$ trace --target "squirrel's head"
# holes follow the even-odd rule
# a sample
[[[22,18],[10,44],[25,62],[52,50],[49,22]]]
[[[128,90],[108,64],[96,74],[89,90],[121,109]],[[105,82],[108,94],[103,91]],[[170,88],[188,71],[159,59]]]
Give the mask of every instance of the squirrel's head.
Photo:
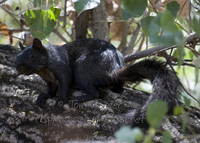
[[[34,37],[33,44],[33,45],[26,47],[24,47],[20,41],[19,45],[22,50],[22,52],[17,55],[17,65],[16,70],[17,68],[18,73],[28,75],[35,73],[36,73],[47,67],[48,63],[48,59],[47,50],[39,39],[35,38]]]

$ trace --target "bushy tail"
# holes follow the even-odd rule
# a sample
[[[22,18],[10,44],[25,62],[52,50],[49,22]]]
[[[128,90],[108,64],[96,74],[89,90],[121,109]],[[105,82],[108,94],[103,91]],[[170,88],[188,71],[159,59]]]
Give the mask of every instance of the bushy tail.
[[[120,80],[125,81],[130,81],[135,82],[142,81],[146,79],[150,80],[153,85],[153,89],[151,95],[143,107],[140,112],[141,116],[144,116],[146,108],[149,104],[157,100],[161,100],[167,103],[168,105],[169,110],[174,109],[172,108],[178,104],[178,98],[180,87],[180,85],[177,78],[173,72],[166,67],[164,62],[158,61],[154,59],[148,60],[150,59],[147,59],[139,62],[129,67],[124,68],[119,71],[118,76]]]

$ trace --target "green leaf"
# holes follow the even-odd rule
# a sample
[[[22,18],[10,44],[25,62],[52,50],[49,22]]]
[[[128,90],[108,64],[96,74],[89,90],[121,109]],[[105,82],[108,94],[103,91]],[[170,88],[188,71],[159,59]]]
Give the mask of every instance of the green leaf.
[[[142,139],[142,135],[143,137],[142,131],[138,128],[134,128],[132,129],[128,126],[124,126],[122,127],[117,131],[115,132],[115,136],[117,140],[122,141],[120,142],[132,143],[136,141],[139,141],[139,143]]]
[[[192,20],[193,28],[194,30],[197,34],[198,35],[200,36],[200,25],[198,21],[195,16],[194,16]]]
[[[178,10],[180,9],[180,5],[181,4],[177,3],[177,1],[172,1],[168,3],[166,9],[169,10],[172,14],[174,18],[176,18]]]
[[[57,8],[54,8],[53,4],[50,8],[49,6],[49,11],[50,9],[53,13],[55,18],[54,20],[56,20],[60,15],[61,9]]]
[[[143,13],[145,10],[147,6],[147,0],[120,0],[122,1],[121,8],[127,11],[133,15],[133,17],[140,17]]]
[[[160,19],[160,23],[163,29],[164,28],[166,30],[171,32],[178,31],[178,29],[176,25],[174,24],[174,20],[171,13],[168,11],[164,11],[161,15]]]
[[[144,33],[144,34],[148,36],[150,32],[149,33],[149,28],[152,21],[155,17],[151,16],[147,16],[143,18],[142,17],[141,23],[142,29]]]
[[[43,17],[43,27],[46,28],[47,28],[48,15],[48,13],[45,13]]]
[[[172,142],[171,137],[169,131],[165,130],[163,133],[163,138],[162,143],[171,143]]]
[[[198,82],[199,74],[199,68],[200,62],[200,58],[197,58],[197,62],[195,68],[195,86]]]
[[[115,131],[115,136],[117,139],[118,140],[123,142],[127,142],[130,143],[135,142],[135,139],[131,131],[131,128],[127,126],[123,126],[125,127],[121,127],[120,130],[119,129],[116,133]]]
[[[176,48],[173,53],[173,56],[178,57],[179,55],[178,54],[178,50]]]
[[[192,51],[188,51],[187,54],[191,60],[192,58],[193,60],[194,54]]]
[[[180,47],[179,45],[175,51],[174,50],[173,56],[178,57],[178,65],[180,66],[182,62],[182,60],[185,55],[185,51],[183,46],[181,44]]]
[[[35,0],[33,1],[34,7],[35,7],[39,6],[43,4],[45,0]]]
[[[151,37],[153,39],[155,35],[157,39],[157,36],[160,36],[161,32],[160,19],[161,14],[160,16],[160,14],[158,15],[154,18],[152,19],[149,27],[149,31],[150,35],[149,34],[150,40],[151,42]],[[153,42],[151,43],[157,43],[158,40],[154,39],[157,41]]]
[[[183,58],[185,55],[185,51],[183,45],[179,45],[177,46],[178,56],[178,65],[179,67],[182,63]],[[175,41],[181,40],[177,38],[179,37],[175,37]]]
[[[185,96],[183,96],[184,98],[184,102],[186,106],[190,106],[191,99],[190,99]]]
[[[78,14],[79,15],[85,10],[87,10],[92,9],[96,7],[100,4],[100,0],[73,0],[75,7],[76,11]]]
[[[152,19],[150,25],[148,29],[149,29],[149,36],[150,42],[159,44],[167,46],[176,45],[177,45],[178,53],[178,64],[180,65],[182,61],[182,59],[185,55],[184,47],[183,46],[184,41],[183,39],[183,35],[179,28],[178,28],[174,22],[174,19],[171,13],[167,10],[162,13],[157,15],[156,17]]]
[[[176,106],[173,111],[173,114],[177,116],[177,115],[181,114],[182,116],[184,114],[184,110],[182,106]]]
[[[0,38],[0,44],[5,40],[2,38]]]
[[[148,136],[145,136],[144,143],[153,143],[152,139],[155,135],[156,133],[156,129],[155,128],[151,128],[151,126],[148,130]]]
[[[167,104],[165,102],[161,101],[156,101],[154,102],[148,106],[146,113],[146,117],[147,121],[151,127],[156,128],[158,128],[160,126],[163,119],[168,110]]]
[[[141,142],[143,137],[143,134],[140,128],[136,127],[132,129],[132,133],[134,136],[137,142]]]
[[[121,10],[122,20],[125,21],[126,21],[132,17],[133,17],[133,15],[125,9],[122,8]]]
[[[42,9],[34,10],[27,10],[24,15],[25,19],[28,23],[30,27],[31,35],[32,33],[33,37],[36,37],[40,39],[44,39],[45,37],[51,33],[56,24],[56,20],[59,16],[61,10],[57,8],[50,7],[50,10],[40,10]]]

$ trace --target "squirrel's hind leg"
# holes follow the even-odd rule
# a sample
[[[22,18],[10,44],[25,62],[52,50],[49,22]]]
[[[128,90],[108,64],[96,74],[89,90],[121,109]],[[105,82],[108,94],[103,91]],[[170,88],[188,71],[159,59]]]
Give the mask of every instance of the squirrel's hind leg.
[[[78,77],[77,85],[85,92],[83,93],[87,93],[86,94],[79,96],[76,97],[71,100],[69,104],[70,104],[71,107],[73,107],[73,105],[77,103],[81,103],[95,99],[99,97],[100,93],[98,89],[95,85],[91,84],[93,83],[80,77]]]
[[[92,100],[98,98],[100,94],[99,91],[99,90],[92,86],[90,86],[89,85],[88,90],[85,90],[86,94],[87,95],[78,96],[74,98],[73,98],[72,102],[75,103],[80,103]]]

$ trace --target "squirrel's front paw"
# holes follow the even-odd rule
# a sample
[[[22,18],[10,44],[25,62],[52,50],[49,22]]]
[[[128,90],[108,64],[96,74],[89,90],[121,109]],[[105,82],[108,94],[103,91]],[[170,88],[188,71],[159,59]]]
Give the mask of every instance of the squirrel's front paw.
[[[38,107],[43,107],[46,103],[47,98],[48,100],[48,95],[44,93],[41,93],[38,97],[36,103],[36,105],[40,106]]]

